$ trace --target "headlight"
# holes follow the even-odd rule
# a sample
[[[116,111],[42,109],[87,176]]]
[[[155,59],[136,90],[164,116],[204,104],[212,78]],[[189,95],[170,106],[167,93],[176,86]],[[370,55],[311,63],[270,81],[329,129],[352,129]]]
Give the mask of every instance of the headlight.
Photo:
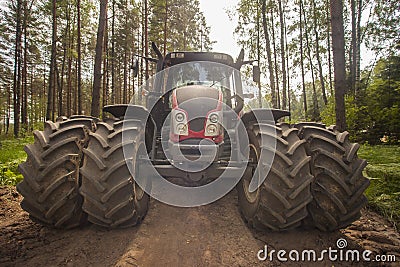
[[[175,116],[175,118],[177,122],[183,122],[185,118],[185,115],[182,113],[177,113]]]
[[[206,129],[208,135],[216,135],[218,130],[216,125],[208,125]]]
[[[219,119],[219,116],[216,114],[211,114],[209,118],[209,120],[213,123],[217,123]]]

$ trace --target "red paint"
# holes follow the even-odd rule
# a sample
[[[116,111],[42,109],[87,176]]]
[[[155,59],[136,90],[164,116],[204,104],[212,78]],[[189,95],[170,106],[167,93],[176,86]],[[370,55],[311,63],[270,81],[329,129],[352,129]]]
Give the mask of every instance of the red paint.
[[[201,132],[196,132],[190,129],[190,121],[189,124],[188,135],[186,136],[180,136],[176,134],[174,134],[171,130],[170,135],[170,140],[175,143],[189,139],[206,139],[214,141],[214,143],[220,143],[223,141],[224,137],[223,130],[220,135],[216,136],[205,136],[205,129],[207,120],[210,114],[210,113],[217,112],[222,110],[222,93],[220,90],[219,94],[219,98],[218,101],[217,108],[208,112],[207,114],[207,118],[204,119],[204,126]],[[186,117],[187,119],[188,117],[188,113],[184,110],[180,109],[178,106],[176,95],[176,90],[174,90],[172,94],[172,105],[173,109],[178,110],[185,113]]]

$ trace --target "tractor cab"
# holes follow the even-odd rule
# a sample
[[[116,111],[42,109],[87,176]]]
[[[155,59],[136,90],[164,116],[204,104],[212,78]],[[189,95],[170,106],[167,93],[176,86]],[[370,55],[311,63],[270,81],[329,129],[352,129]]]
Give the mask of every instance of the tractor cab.
[[[223,139],[223,130],[219,128],[223,118],[224,108],[233,108],[238,115],[243,109],[244,98],[240,73],[240,67],[244,64],[249,64],[254,62],[243,62],[243,52],[236,62],[228,54],[212,52],[172,52],[163,57],[157,47],[153,45],[153,49],[158,56],[157,65],[157,73],[153,79],[147,83],[148,87],[144,89],[147,100],[146,106],[152,114],[158,129],[162,128],[169,116],[171,131],[170,140],[174,142],[184,141],[190,139],[208,139],[220,144]]]

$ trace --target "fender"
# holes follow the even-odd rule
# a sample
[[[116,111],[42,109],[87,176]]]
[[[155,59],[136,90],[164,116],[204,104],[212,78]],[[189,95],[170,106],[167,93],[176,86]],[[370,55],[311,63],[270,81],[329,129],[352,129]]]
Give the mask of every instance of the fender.
[[[140,119],[144,120],[151,115],[149,114],[148,110],[145,107],[136,105],[124,104],[118,104],[116,105],[109,105],[104,107],[102,111],[109,113],[115,117],[120,119],[124,119],[126,115],[126,112],[129,106],[129,113],[135,115],[135,119]]]
[[[250,122],[256,122],[257,120],[262,121],[272,121],[272,120],[276,122],[281,118],[290,116],[290,112],[285,110],[273,109],[257,108],[259,109],[253,109],[243,114],[241,118],[244,124],[245,125],[249,125]],[[272,113],[272,117],[271,119],[271,115]]]

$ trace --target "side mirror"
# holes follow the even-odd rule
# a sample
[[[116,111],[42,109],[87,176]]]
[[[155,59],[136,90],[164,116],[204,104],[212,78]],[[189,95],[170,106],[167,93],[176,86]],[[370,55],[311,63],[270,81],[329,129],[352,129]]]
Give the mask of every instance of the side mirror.
[[[253,81],[259,83],[260,83],[261,77],[260,79],[261,73],[260,68],[257,64],[256,66],[253,66]]]
[[[138,77],[139,71],[139,61],[137,59],[133,59],[132,61],[132,65],[131,68],[133,71],[133,75],[135,78]]]

